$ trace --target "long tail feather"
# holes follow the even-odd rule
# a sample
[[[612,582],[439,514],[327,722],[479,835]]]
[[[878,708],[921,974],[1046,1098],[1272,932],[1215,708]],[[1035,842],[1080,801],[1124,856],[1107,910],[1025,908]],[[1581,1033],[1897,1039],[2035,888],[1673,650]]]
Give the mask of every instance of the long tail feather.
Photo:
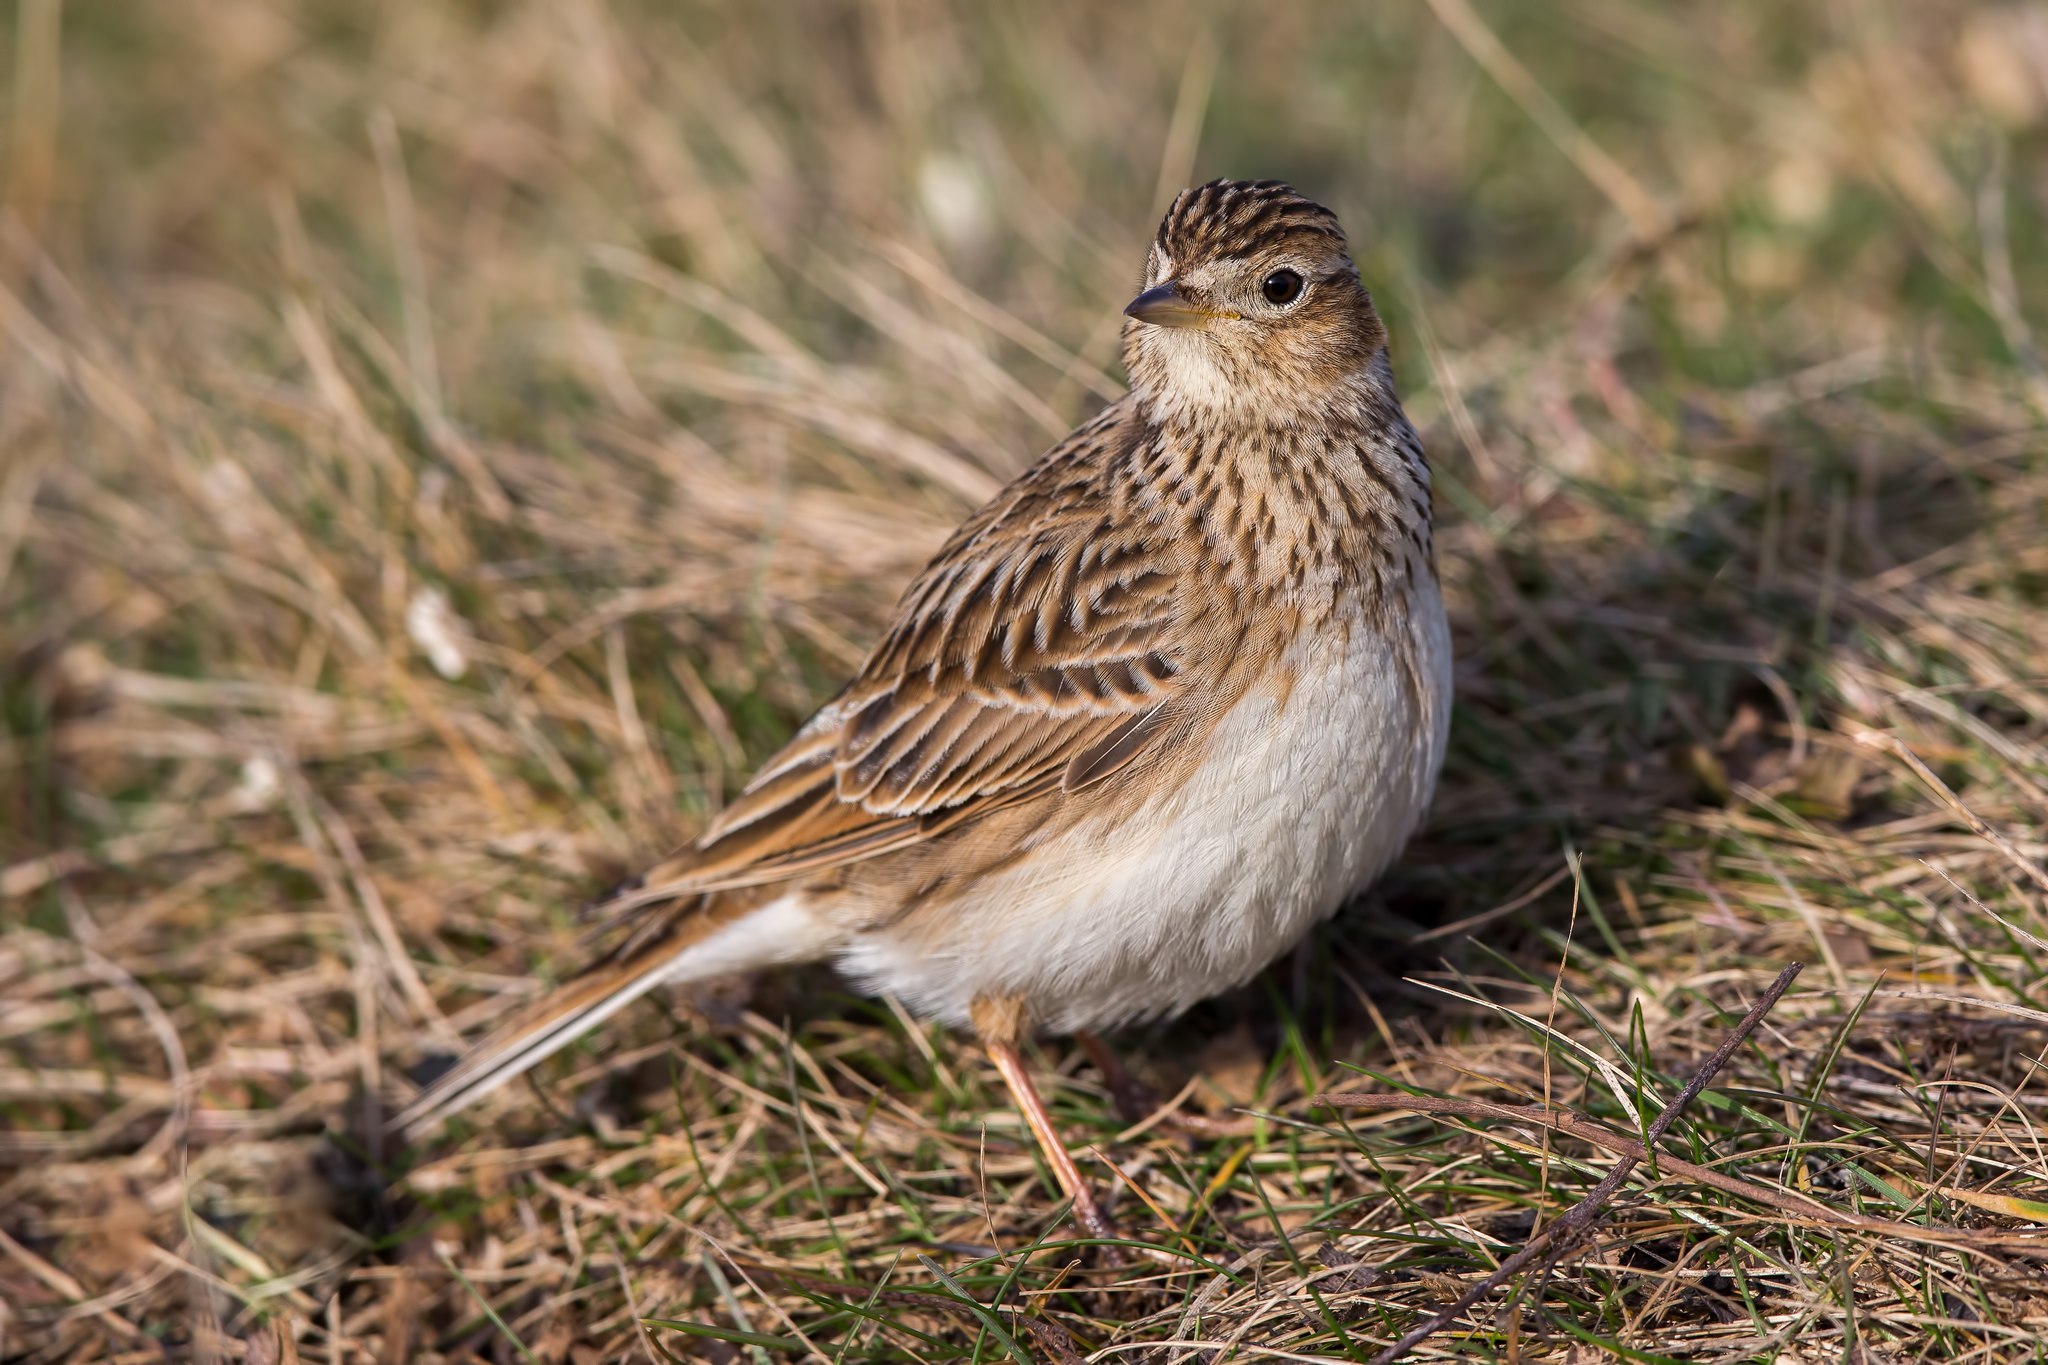
[[[789,898],[759,907],[704,907],[679,918],[669,931],[626,956],[601,964],[521,1011],[473,1049],[390,1121],[409,1143],[423,1137],[439,1123],[480,1100],[571,1043],[659,985],[715,977],[769,965],[816,959],[830,948],[821,923]]]

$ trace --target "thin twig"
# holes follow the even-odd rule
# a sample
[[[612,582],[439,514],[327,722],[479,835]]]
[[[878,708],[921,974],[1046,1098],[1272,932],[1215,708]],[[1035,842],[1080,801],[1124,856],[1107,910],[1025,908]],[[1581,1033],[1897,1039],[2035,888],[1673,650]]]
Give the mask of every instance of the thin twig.
[[[1588,1231],[1609,1199],[1616,1193],[1650,1146],[1654,1146],[1687,1107],[1707,1086],[1774,1006],[1804,966],[1796,962],[1786,967],[1702,1066],[1681,1093],[1669,1103],[1649,1126],[1644,1144],[1622,1157],[1594,1189],[1448,1308],[1413,1329],[1372,1359],[1371,1365],[1389,1365],[1422,1342],[1441,1331],[1555,1245],[1563,1245]],[[1354,1107],[1372,1107],[1356,1103],[1379,1098],[1364,1096],[1329,1096],[1325,1102]]]
[[[1313,1102],[1333,1107],[1373,1111],[1392,1111],[1476,1119],[1495,1119],[1539,1125],[1633,1160],[1643,1160],[1644,1148],[1639,1139],[1622,1136],[1577,1111],[1535,1104],[1511,1105],[1467,1098],[1391,1093],[1319,1095]],[[1673,1176],[1760,1203],[1795,1220],[1945,1244],[1984,1245],[1988,1230],[1915,1225],[1837,1209],[1812,1197],[1729,1174],[1661,1152],[1656,1155],[1659,1168]],[[2013,1243],[2033,1250],[2042,1246],[2039,1238],[2021,1238]]]

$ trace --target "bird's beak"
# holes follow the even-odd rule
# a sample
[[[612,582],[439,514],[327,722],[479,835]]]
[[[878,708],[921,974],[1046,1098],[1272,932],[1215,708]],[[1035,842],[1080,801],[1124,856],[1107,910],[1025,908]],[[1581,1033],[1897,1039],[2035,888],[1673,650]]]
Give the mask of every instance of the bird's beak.
[[[1229,315],[1201,307],[1191,302],[1179,292],[1174,281],[1169,280],[1145,290],[1129,303],[1124,310],[1126,315],[1146,324],[1164,327],[1201,327],[1212,321]]]

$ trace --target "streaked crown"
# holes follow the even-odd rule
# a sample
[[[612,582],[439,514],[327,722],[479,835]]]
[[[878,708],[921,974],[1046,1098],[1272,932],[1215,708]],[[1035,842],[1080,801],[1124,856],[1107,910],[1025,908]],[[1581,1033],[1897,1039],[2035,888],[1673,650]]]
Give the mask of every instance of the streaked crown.
[[[1279,180],[1239,181],[1220,179],[1185,190],[1178,194],[1164,216],[1155,243],[1168,260],[1183,262],[1206,257],[1250,255],[1300,237],[1320,235],[1329,239],[1340,253],[1346,249],[1346,238],[1335,214]]]

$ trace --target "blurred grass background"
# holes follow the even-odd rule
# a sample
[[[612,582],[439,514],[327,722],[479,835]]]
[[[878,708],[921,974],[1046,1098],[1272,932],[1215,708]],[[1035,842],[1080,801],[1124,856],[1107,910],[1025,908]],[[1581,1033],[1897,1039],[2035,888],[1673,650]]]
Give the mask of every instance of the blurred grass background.
[[[2031,326],[2048,319],[2048,4],[1884,0],[1673,7],[1637,0],[1225,4],[214,0],[13,0],[0,20],[0,1360],[1363,1360],[1491,1267],[1597,1179],[1609,1158],[1530,1122],[1333,1112],[1318,1091],[1373,1088],[1561,1105],[1630,1134],[1787,959],[1810,971],[1664,1149],[1741,1185],[1643,1167],[1595,1236],[1422,1350],[1467,1359],[2040,1360],[2048,1049],[2048,380]],[[1433,823],[1390,882],[1254,987],[1126,1042],[1143,1079],[1190,1109],[1268,1116],[1236,1140],[1125,1133],[1098,1076],[1060,1039],[1041,1049],[1061,1120],[1137,1235],[1193,1257],[1182,1270],[1103,1268],[1065,1244],[1055,1191],[979,1055],[818,973],[642,1008],[419,1153],[372,1137],[424,1054],[480,1029],[578,960],[582,899],[695,829],[857,661],[901,586],[965,511],[1118,389],[1117,317],[1171,191],[1217,174],[1285,177],[1344,216],[1439,474],[1440,552],[1462,656],[1454,747]]]

